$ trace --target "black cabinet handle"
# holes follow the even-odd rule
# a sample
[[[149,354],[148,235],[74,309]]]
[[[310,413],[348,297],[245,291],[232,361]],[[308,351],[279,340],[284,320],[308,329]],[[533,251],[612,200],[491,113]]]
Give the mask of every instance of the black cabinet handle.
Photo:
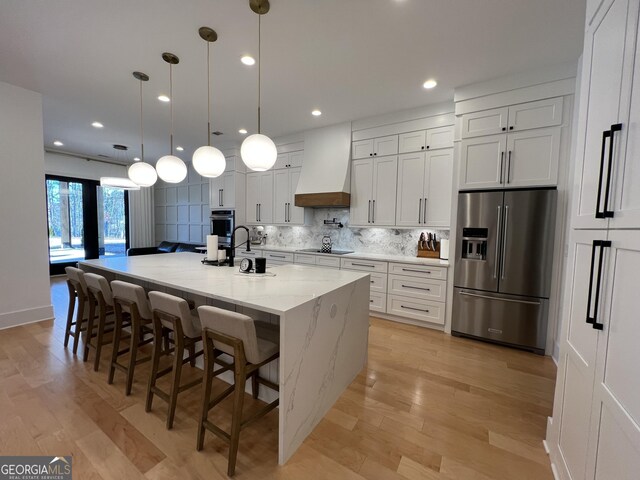
[[[514,128],[514,126],[510,126],[509,129],[509,130],[513,130]]]
[[[611,126],[610,130],[609,153],[607,175],[607,180],[604,199],[604,208],[603,212],[605,218],[614,218],[614,211],[608,209],[612,176],[612,172],[613,156],[615,133],[622,131],[622,124],[615,124]]]
[[[427,291],[431,291],[431,289],[429,288],[418,287],[409,285],[402,284],[401,286],[404,288],[414,289]]]
[[[373,152],[375,153],[372,155],[377,156],[377,152]]]
[[[370,153],[370,156],[373,156],[373,153]]]
[[[431,147],[428,145],[425,147],[428,149]]]
[[[502,131],[506,131],[506,127],[502,127],[501,131],[502,129]]]
[[[507,184],[511,183],[510,182],[510,176],[511,162],[512,152],[511,149],[508,153],[507,176]]]
[[[420,148],[423,150],[426,148],[423,146]]]
[[[611,247],[611,241],[603,240],[594,240],[592,246],[592,253],[589,290],[588,295],[587,316],[586,322],[592,324],[593,328],[599,330],[603,330],[604,325],[597,321],[600,297],[600,290],[602,278],[602,270],[604,258],[604,248],[608,248]],[[589,315],[590,311],[592,294],[593,294],[593,273],[595,262],[595,253],[598,246],[600,250],[598,264],[598,270],[595,289],[595,299],[593,309],[593,316]]]
[[[606,218],[606,206],[608,202],[609,184],[610,175],[607,184],[605,199],[605,207],[601,212],[600,207],[602,201],[602,189],[604,177],[605,160],[605,156],[607,139],[610,139],[609,160],[609,172],[610,174],[611,167],[613,150],[611,145],[613,136],[612,130],[603,131],[601,145],[601,157],[598,184],[597,202],[596,207],[595,218]]]
[[[503,170],[504,156],[504,152],[500,152],[500,178],[499,183],[502,184],[503,182]]]
[[[418,311],[422,312],[429,313],[429,310],[427,309],[422,309],[400,305],[401,308],[406,309]]]

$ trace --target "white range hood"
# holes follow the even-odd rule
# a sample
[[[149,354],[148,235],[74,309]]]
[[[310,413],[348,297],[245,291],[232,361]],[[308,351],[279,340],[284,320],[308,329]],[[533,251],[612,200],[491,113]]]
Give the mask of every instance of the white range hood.
[[[295,195],[295,205],[302,207],[348,207],[350,203],[350,163],[351,141],[351,123],[348,122],[305,132],[304,145],[304,160]]]

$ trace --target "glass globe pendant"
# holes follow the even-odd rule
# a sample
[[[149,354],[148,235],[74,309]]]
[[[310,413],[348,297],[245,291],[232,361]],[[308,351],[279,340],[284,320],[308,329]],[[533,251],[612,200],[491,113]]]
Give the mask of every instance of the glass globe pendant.
[[[252,11],[258,14],[259,38],[258,61],[258,112],[257,119],[258,133],[250,136],[245,139],[241,146],[241,157],[246,166],[250,169],[256,171],[265,171],[271,168],[275,164],[277,157],[277,149],[273,141],[267,136],[261,133],[261,28],[261,16],[265,14],[269,11],[270,7],[268,0],[251,0],[250,7]]]
[[[156,164],[156,168],[159,178],[168,183],[179,183],[185,179],[187,175],[187,168],[185,163],[178,157],[173,154],[173,109],[174,101],[172,87],[172,66],[179,63],[179,58],[174,54],[165,52],[162,55],[163,60],[169,64],[170,80],[170,113],[171,119],[170,142],[170,154],[164,156],[159,159]]]
[[[210,81],[210,44],[218,39],[217,34],[212,28],[202,26],[199,30],[200,37],[207,42],[207,116],[208,120],[207,125],[207,145],[198,148],[194,153],[192,159],[192,163],[194,168],[197,173],[204,177],[213,178],[220,176],[224,171],[226,167],[226,159],[220,150],[211,146],[211,118]]]

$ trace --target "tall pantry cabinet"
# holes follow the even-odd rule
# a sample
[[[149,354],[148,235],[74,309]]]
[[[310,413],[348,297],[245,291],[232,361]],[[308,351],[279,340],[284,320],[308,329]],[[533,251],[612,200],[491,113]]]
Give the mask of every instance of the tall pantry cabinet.
[[[640,283],[640,117],[640,44],[638,36],[639,0],[589,0],[582,70],[577,134],[575,179],[572,209],[572,226],[563,312],[563,329],[553,415],[547,434],[547,444],[557,476],[561,479],[633,480],[640,478],[640,317],[637,299]]]

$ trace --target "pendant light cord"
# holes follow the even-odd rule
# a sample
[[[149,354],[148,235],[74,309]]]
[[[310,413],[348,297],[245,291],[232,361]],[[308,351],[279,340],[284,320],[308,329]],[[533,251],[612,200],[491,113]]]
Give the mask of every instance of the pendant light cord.
[[[258,133],[259,135],[261,132],[261,18],[262,14],[258,14],[259,22],[259,38],[258,61],[258,115],[257,119]]]
[[[169,63],[170,73],[170,155],[173,155],[173,104],[174,102],[172,86],[172,63]]]
[[[208,141],[207,145],[211,147],[211,110],[210,105],[211,107],[210,90],[210,43],[211,42],[207,41],[207,116],[208,120],[207,127],[207,141]]]
[[[143,82],[144,81],[140,80],[140,125],[141,147],[141,161],[144,162],[144,142],[143,137],[144,139],[143,120]]]

